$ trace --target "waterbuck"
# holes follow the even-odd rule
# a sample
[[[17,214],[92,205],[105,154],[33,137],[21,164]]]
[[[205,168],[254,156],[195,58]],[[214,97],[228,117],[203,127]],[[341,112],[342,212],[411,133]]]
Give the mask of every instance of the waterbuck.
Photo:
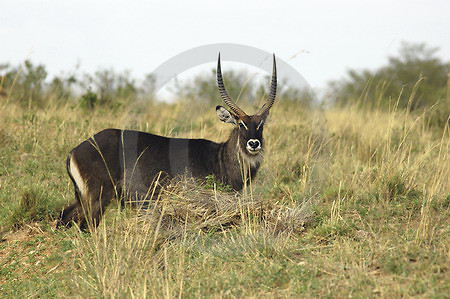
[[[263,132],[264,123],[275,100],[277,87],[277,77],[275,56],[273,56],[273,67],[270,92],[266,102],[255,115],[248,115],[231,100],[224,86],[219,53],[217,68],[217,84],[221,97],[230,110],[220,106],[215,107],[219,120],[235,126],[226,142],[218,143],[203,139],[188,139],[170,138],[137,131],[113,129],[106,129],[96,134],[73,149],[67,157],[67,170],[75,190],[75,201],[62,211],[59,225],[69,226],[75,221],[84,231],[90,225],[97,226],[103,213],[113,198],[126,198],[136,202],[147,202],[167,180],[180,175],[203,179],[209,175],[214,175],[215,179],[230,186],[237,191],[242,189],[246,179],[255,177],[262,160],[262,154],[264,147]]]

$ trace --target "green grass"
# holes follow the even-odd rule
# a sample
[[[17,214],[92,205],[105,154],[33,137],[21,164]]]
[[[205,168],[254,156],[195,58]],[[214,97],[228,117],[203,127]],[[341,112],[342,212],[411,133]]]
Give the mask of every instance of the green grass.
[[[414,115],[405,111],[361,111],[353,108],[324,111],[306,111],[292,103],[276,103],[265,129],[267,148],[262,168],[250,187],[241,196],[227,195],[227,186],[219,186],[209,177],[204,186],[172,190],[146,219],[137,216],[134,210],[113,205],[96,231],[90,234],[80,232],[76,229],[55,230],[55,220],[63,206],[73,200],[73,190],[65,169],[65,157],[72,148],[92,134],[107,127],[130,128],[176,137],[208,138],[217,141],[225,140],[230,128],[215,119],[214,109],[198,112],[200,108],[180,103],[171,105],[154,103],[137,112],[130,108],[111,112],[106,109],[91,111],[78,107],[54,105],[44,109],[25,108],[11,102],[0,104],[0,225],[3,232],[0,244],[0,294],[5,297],[179,297],[241,297],[245,296],[286,297],[396,297],[405,296],[446,297],[450,292],[449,257],[450,231],[449,128],[429,127],[424,115]],[[211,192],[223,194],[210,201]]]

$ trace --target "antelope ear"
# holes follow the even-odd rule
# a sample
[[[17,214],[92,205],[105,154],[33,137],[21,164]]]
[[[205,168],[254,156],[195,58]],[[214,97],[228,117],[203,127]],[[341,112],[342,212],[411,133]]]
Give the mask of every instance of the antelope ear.
[[[237,117],[222,106],[218,105],[217,107],[216,105],[216,112],[218,117],[222,122],[229,123],[236,125],[238,120]]]

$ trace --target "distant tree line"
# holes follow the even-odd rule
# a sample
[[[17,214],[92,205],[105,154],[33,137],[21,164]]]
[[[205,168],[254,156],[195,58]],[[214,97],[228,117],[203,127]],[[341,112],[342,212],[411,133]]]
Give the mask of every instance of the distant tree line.
[[[331,82],[328,86],[324,102],[335,106],[358,105],[368,108],[389,109],[395,106],[400,109],[421,110],[437,105],[435,117],[440,124],[447,121],[450,108],[447,97],[447,88],[448,64],[436,56],[437,49],[428,47],[424,44],[415,44],[403,43],[397,55],[388,58],[387,64],[375,70],[349,70],[345,78]],[[48,104],[74,102],[84,107],[92,109],[98,106],[115,107],[141,99],[151,99],[153,95],[155,79],[149,74],[140,83],[131,77],[129,72],[118,73],[112,70],[104,69],[99,70],[92,75],[72,73],[48,78],[48,73],[43,65],[36,65],[27,60],[20,66],[0,65],[0,98],[7,98],[27,105],[44,106]],[[270,75],[257,83],[247,72],[227,71],[224,75],[225,84],[231,97],[240,103],[254,105],[261,102],[269,88]],[[215,83],[216,74],[214,70],[208,73],[194,77],[190,82],[175,84],[175,98],[215,105],[221,102]],[[314,104],[314,96],[311,92],[292,89],[281,85],[278,94],[279,100],[300,102],[303,107]]]
[[[7,64],[0,65],[0,94],[18,102],[39,107],[48,104],[75,102],[84,107],[92,109],[98,106],[114,107],[141,99],[153,99],[155,78],[150,74],[145,77],[143,81],[139,82],[131,77],[129,72],[118,73],[110,69],[103,69],[96,71],[93,75],[87,74],[80,75],[76,73],[56,76],[50,79],[44,65],[34,65],[31,61],[26,60],[21,66],[11,66]],[[270,76],[265,77],[264,82],[254,83],[248,73],[243,71],[227,71],[224,75],[224,80],[228,91],[231,97],[246,105],[262,102],[270,86]],[[214,70],[206,74],[199,75],[187,82],[181,83],[177,82],[174,88],[174,96],[179,100],[188,100],[205,105],[217,105],[221,100],[216,85],[216,74]],[[278,88],[278,99],[300,101],[307,105],[312,102],[314,96],[310,92],[300,91],[290,88]]]
[[[107,105],[111,106],[151,96],[154,84],[154,80],[151,75],[147,75],[143,81],[139,84],[130,76],[129,72],[116,73],[114,70],[102,69],[96,71],[93,75],[87,74],[80,75],[75,73],[55,76],[49,80],[48,73],[43,65],[36,65],[27,59],[21,66],[12,66],[8,64],[0,64],[0,97],[8,98],[14,101],[25,104],[40,107],[50,104],[66,103],[70,101],[78,102],[82,106],[93,108],[98,105]]]
[[[265,76],[263,80],[256,81],[251,74],[245,71],[235,71],[231,70],[223,74],[224,78],[224,82],[228,93],[232,99],[236,101],[240,104],[249,105],[257,105],[265,101],[270,88],[271,75]],[[216,105],[222,101],[216,85],[216,69],[210,72],[202,75],[195,76],[192,80],[176,86],[176,97],[180,99],[187,99],[191,101],[198,101],[212,105]],[[294,101],[299,102],[304,106],[310,106],[316,98],[311,90],[300,90],[288,87],[279,82],[278,86],[277,95],[278,100],[283,101]]]

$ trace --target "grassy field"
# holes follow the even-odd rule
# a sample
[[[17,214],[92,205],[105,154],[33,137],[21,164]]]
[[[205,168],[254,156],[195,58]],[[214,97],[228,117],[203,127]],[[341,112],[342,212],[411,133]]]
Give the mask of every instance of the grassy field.
[[[444,298],[450,295],[450,167],[448,127],[430,126],[427,114],[414,114],[392,108],[390,112],[361,110],[355,108],[307,111],[294,103],[276,103],[265,129],[267,146],[264,163],[258,176],[242,194],[228,194],[211,181],[199,186],[184,182],[167,191],[146,217],[129,208],[111,207],[97,230],[91,234],[79,232],[76,227],[66,230],[55,230],[55,221],[62,207],[73,200],[73,189],[65,169],[65,156],[76,145],[97,131],[110,127],[134,129],[175,137],[193,137],[224,141],[232,128],[216,120],[215,110],[184,103],[170,104],[149,103],[139,106],[89,111],[71,104],[37,109],[22,106],[0,97],[0,224],[2,232],[0,246],[0,295],[4,297],[230,297],[319,297],[383,297],[418,296]]]

